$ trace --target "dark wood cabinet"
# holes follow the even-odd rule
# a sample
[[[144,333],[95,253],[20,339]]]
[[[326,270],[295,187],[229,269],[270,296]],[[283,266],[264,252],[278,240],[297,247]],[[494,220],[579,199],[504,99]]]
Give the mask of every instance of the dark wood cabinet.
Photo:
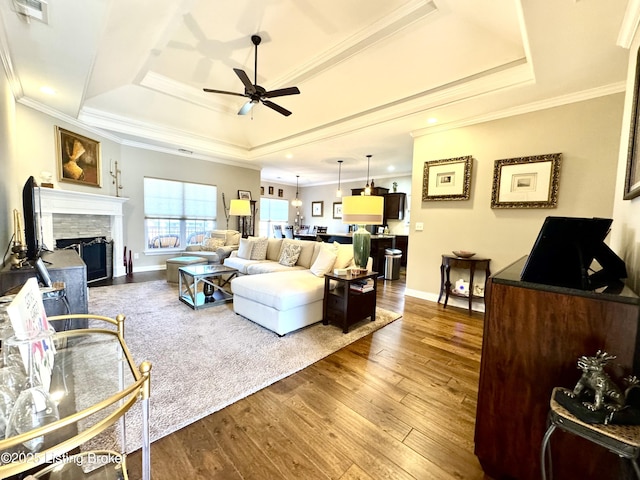
[[[401,266],[407,267],[408,249],[408,235],[395,235],[395,248],[401,250],[402,254],[401,262]]]
[[[494,479],[538,480],[541,476],[540,456],[542,439],[547,426],[550,396],[554,387],[574,387],[580,376],[576,363],[581,355],[594,355],[599,348],[617,356],[615,366],[621,375],[640,372],[638,349],[640,297],[627,288],[619,295],[593,292],[522,282],[520,276],[526,257],[489,278],[486,292],[486,305],[475,433],[475,452],[485,472]],[[554,477],[565,480],[590,479],[609,480],[625,478],[616,457],[604,448],[562,431],[556,431],[551,442]]]
[[[373,272],[362,275],[353,275],[349,274],[342,276],[330,274],[325,274],[325,282],[323,306],[323,325],[331,323],[339,325],[343,328],[343,333],[348,333],[349,327],[368,317],[373,321],[375,320],[377,281],[378,273]],[[362,292],[352,289],[351,285],[366,279],[373,279],[373,290]],[[332,281],[338,283],[334,289],[330,287]]]
[[[371,190],[371,195],[378,196],[382,196],[388,193],[389,189],[388,188],[378,187],[373,187]],[[351,191],[354,196],[360,195],[364,192],[365,188],[358,188],[356,189],[352,189]]]
[[[401,220],[404,218],[404,214],[406,206],[406,193],[388,193],[384,195],[384,223],[387,224],[387,220]]]

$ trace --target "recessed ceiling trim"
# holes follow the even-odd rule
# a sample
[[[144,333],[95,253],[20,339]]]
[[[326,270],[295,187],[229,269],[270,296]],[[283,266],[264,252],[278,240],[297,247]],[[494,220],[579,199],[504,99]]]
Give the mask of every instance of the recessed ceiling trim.
[[[627,6],[620,29],[616,44],[624,48],[629,49],[640,24],[640,0],[629,0]]]
[[[14,97],[16,100],[21,98],[25,95],[19,77],[15,71],[8,46],[8,40],[5,28],[0,28],[0,58]],[[0,10],[0,23],[4,23],[2,16],[2,12]]]

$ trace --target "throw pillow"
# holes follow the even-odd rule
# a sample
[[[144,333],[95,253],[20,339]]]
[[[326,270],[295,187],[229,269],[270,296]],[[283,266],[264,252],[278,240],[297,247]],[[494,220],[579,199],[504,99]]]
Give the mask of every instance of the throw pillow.
[[[237,256],[240,258],[246,259],[250,259],[251,257],[251,253],[253,245],[253,242],[252,242],[247,239],[240,239],[240,241]]]
[[[266,259],[268,243],[268,237],[251,237],[247,238],[253,243],[250,259],[255,260],[264,260]]]
[[[224,246],[224,240],[219,238],[205,238],[202,243],[201,246],[201,250],[204,251],[215,251],[219,248],[223,246]]]
[[[353,244],[340,244],[336,242],[335,244],[337,247],[337,258],[335,262],[334,268],[346,268],[352,263],[353,257]]]
[[[321,248],[317,257],[310,269],[313,274],[319,277],[323,277],[327,273],[331,272],[332,269],[337,257],[337,254],[329,248]]]
[[[285,266],[292,267],[296,264],[301,251],[301,245],[297,244],[289,243],[283,245],[282,250],[280,254],[279,261],[280,264]]]

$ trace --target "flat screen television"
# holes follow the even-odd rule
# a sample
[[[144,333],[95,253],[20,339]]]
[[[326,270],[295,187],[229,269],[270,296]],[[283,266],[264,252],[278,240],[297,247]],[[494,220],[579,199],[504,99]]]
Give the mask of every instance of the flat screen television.
[[[38,234],[38,223],[37,214],[35,206],[35,191],[36,183],[34,177],[30,175],[23,188],[23,205],[24,227],[24,237],[27,249],[27,259],[33,262],[39,257],[40,251],[40,246]]]
[[[594,290],[605,286],[615,288],[622,287],[622,279],[627,277],[625,263],[604,243],[613,219],[598,218],[556,217],[546,217],[521,274],[522,281],[586,290]]]

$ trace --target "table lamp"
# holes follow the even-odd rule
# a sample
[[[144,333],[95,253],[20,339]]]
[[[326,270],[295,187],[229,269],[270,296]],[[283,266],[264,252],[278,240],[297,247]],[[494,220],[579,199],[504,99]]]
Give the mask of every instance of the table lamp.
[[[247,238],[246,237],[245,217],[251,215],[250,201],[245,199],[232,199],[230,202],[229,215],[232,215],[241,217],[241,234],[243,238]]]
[[[352,239],[354,254],[354,262],[359,268],[366,269],[370,254],[371,236],[369,232],[364,228],[366,224],[375,225],[383,224],[384,198],[381,196],[372,196],[362,195],[360,196],[351,196],[343,197],[342,204],[343,215],[342,220],[344,224],[358,224],[358,230],[352,234]]]

